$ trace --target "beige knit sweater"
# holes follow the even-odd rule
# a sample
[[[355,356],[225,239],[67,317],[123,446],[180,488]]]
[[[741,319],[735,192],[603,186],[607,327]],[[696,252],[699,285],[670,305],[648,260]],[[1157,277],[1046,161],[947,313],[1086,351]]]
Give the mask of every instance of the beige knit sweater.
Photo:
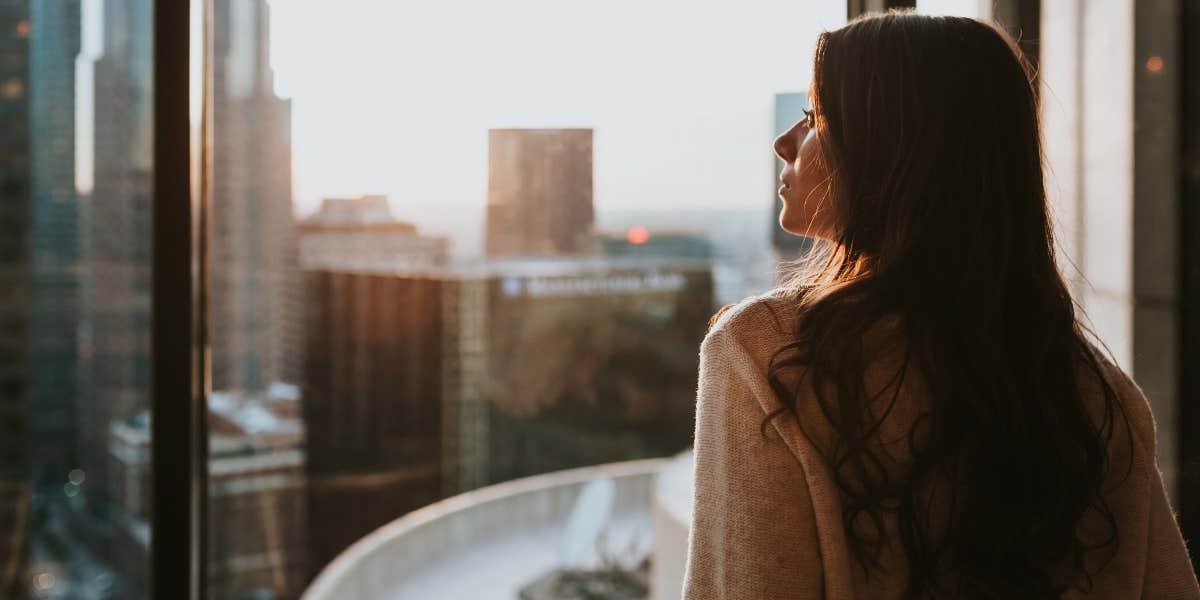
[[[883,563],[887,572],[866,577],[850,557],[845,541],[838,491],[819,450],[834,439],[815,403],[798,402],[798,415],[773,420],[765,439],[759,432],[764,416],[779,406],[765,376],[772,353],[790,338],[795,303],[782,291],[744,301],[721,315],[702,344],[695,446],[695,498],[684,590],[684,600],[899,599],[904,590],[906,568],[902,548],[886,548]],[[1147,403],[1137,386],[1115,366],[1107,374],[1129,416],[1133,452],[1130,476],[1107,499],[1118,520],[1120,543],[1115,557],[1098,573],[1091,595],[1071,593],[1067,598],[1144,599],[1200,599],[1200,590],[1155,463],[1155,425]],[[884,425],[882,438],[894,440],[920,411],[920,394],[906,392]],[[1113,442],[1113,464],[1131,458]]]

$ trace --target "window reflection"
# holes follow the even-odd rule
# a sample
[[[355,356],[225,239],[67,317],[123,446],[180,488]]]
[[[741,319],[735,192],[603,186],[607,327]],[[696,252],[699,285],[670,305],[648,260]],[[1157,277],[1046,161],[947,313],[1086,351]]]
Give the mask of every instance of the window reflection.
[[[149,474],[140,455],[128,449],[148,442],[143,416],[148,401],[150,148],[151,16],[149,0],[23,2],[10,0],[0,3],[0,184],[3,193],[4,249],[0,254],[0,322],[0,411],[3,415],[0,471],[0,596],[20,598],[136,598],[144,595],[150,535],[146,491]]]

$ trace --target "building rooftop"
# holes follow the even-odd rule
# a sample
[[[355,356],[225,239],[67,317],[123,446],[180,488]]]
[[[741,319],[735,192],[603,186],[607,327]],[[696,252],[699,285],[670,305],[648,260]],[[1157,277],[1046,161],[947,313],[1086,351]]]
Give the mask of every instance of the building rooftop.
[[[409,231],[416,233],[415,225],[397,219],[392,215],[387,195],[366,195],[359,197],[330,197],[324,198],[318,210],[310,216],[301,221],[300,226],[305,229],[330,229],[376,227],[384,227]]]
[[[295,385],[273,383],[264,394],[247,394],[225,391],[214,391],[209,395],[210,454],[214,461],[212,467],[215,473],[219,468],[225,471],[238,471],[236,464],[247,463],[243,468],[250,468],[249,460],[256,465],[270,459],[302,464],[302,453],[297,450],[304,442],[304,428],[299,409],[299,392]],[[222,465],[216,459],[230,460],[230,464]],[[300,458],[285,458],[294,454]]]
[[[208,399],[210,442],[210,450],[214,472],[235,470],[234,465],[254,461],[272,460],[267,455],[274,452],[282,453],[275,460],[295,462],[293,455],[299,456],[301,464],[303,456],[299,449],[304,443],[304,429],[299,410],[299,388],[293,384],[274,383],[263,394],[247,394],[225,391],[213,391]],[[113,422],[109,428],[114,439],[109,450],[129,464],[142,462],[148,458],[151,418],[146,409],[127,419]],[[238,459],[228,465],[219,464],[226,458]]]

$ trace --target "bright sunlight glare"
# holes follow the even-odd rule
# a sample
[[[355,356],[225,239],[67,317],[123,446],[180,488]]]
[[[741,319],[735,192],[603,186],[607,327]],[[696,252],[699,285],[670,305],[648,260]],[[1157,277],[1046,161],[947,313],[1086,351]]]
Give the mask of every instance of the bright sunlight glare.
[[[501,2],[456,0],[272,0],[272,56],[278,94],[293,99],[294,172],[297,213],[311,213],[322,196],[386,193],[403,216],[407,207],[482,210],[487,186],[487,129],[499,127],[593,127],[596,209],[754,207],[768,197],[773,94],[805,89],[811,69],[811,54],[819,31],[844,23],[844,2],[751,0],[736,3],[688,0],[506,0]]]

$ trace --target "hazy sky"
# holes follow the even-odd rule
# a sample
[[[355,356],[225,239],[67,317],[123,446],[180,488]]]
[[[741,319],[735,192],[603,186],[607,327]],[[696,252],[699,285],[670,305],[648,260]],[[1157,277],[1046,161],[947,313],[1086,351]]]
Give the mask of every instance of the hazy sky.
[[[326,0],[269,0],[272,10],[272,57],[278,94],[293,99],[294,188],[298,213],[311,212],[323,196],[388,193],[395,207],[482,208],[486,198],[488,128],[499,127],[589,127],[594,129],[595,202],[600,210],[764,207],[775,186],[770,155],[774,93],[805,90],[810,76],[812,51],[819,32],[844,23],[845,0]],[[78,62],[77,126],[81,139],[91,138],[91,65],[100,52],[100,0],[83,0],[83,50]],[[920,12],[982,16],[991,0],[920,0]],[[91,187],[91,143],[79,144],[77,183],[84,192]]]
[[[809,80],[812,50],[819,32],[844,22],[845,2],[830,0],[477,0],[273,0],[272,52],[278,93],[293,98],[295,191],[299,212],[311,212],[322,195],[389,193],[395,206],[436,204],[482,207],[486,199],[488,127],[594,127],[595,199],[598,209],[764,207],[772,191],[770,150],[774,93],[804,90]]]

